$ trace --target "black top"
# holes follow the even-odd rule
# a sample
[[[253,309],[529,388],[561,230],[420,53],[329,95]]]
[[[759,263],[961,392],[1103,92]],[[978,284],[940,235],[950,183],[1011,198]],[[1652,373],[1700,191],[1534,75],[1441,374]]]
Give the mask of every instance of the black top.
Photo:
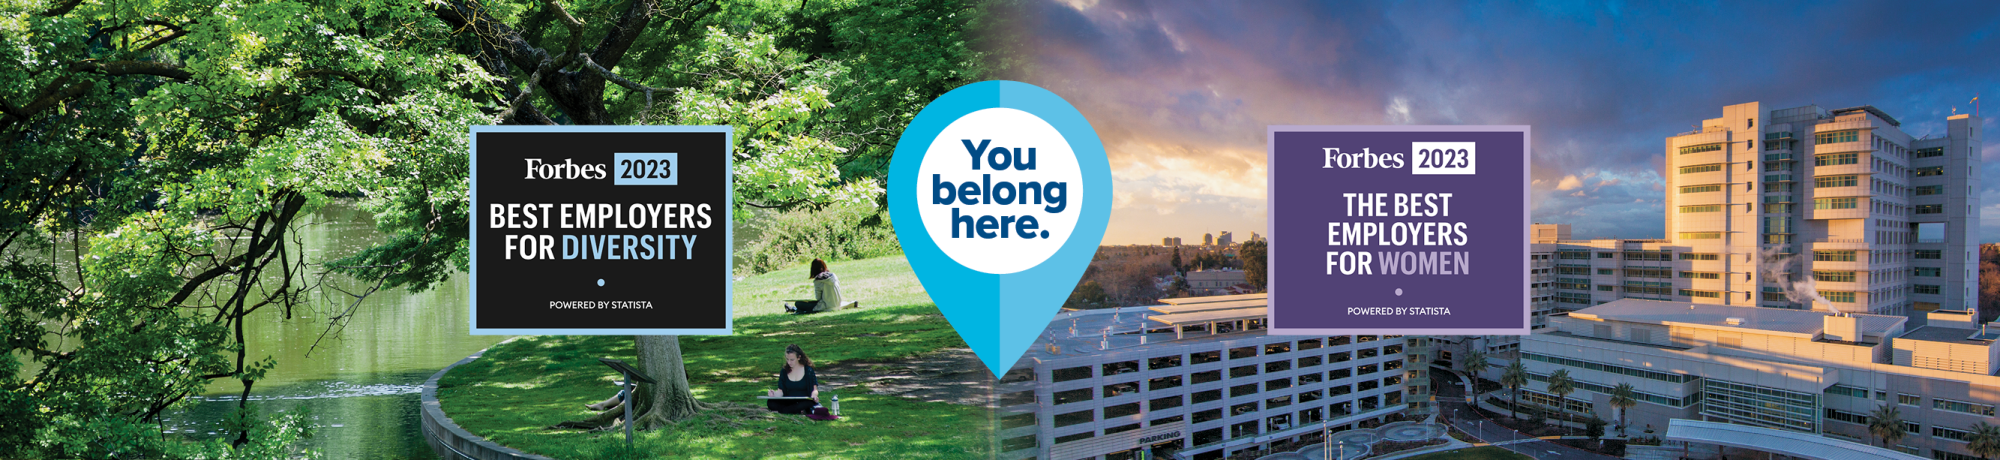
[[[816,373],[812,367],[806,367],[803,379],[795,381],[790,379],[786,372],[782,368],[778,376],[779,388],[785,397],[808,397],[812,395],[813,388],[817,385]]]

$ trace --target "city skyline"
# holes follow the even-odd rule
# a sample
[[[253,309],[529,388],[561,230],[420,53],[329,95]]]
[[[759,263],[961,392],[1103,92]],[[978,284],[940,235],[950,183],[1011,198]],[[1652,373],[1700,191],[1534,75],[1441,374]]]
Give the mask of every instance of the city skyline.
[[[1164,237],[1231,231],[1266,233],[1264,126],[1282,124],[1525,124],[1533,126],[1532,221],[1572,224],[1579,238],[1664,238],[1661,139],[1691,129],[1718,106],[1758,100],[1775,107],[1873,105],[1904,119],[1913,136],[1942,132],[1946,116],[1972,112],[1971,97],[2000,86],[2000,60],[1989,51],[2000,47],[2000,26],[1977,20],[2000,12],[2000,4],[1926,5],[1927,10],[1875,4],[1835,4],[1801,8],[1777,5],[1573,8],[1502,4],[1461,11],[1410,5],[1259,4],[1255,9],[1226,5],[1173,5],[1081,0],[1028,3],[1031,59],[1038,75],[1062,75],[1055,79],[1027,78],[1068,98],[1094,123],[1111,157],[1115,188],[1113,214],[1103,245],[1150,244]],[[1981,189],[1978,243],[2000,242],[2000,185],[1990,180]],[[1989,177],[2000,170],[2000,142],[1981,149]],[[1690,34],[1693,29],[1744,31],[1737,35]],[[1860,62],[1888,61],[1893,65],[1857,65],[1856,56],[1880,56]],[[1935,30],[1965,30],[1964,34],[1934,34]],[[1774,14],[1797,21],[1763,21]]]

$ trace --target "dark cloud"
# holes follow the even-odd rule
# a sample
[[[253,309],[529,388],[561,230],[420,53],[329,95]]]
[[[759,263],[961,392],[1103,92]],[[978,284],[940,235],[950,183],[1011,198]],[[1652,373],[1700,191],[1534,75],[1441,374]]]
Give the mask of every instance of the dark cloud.
[[[1534,220],[1573,224],[1578,237],[1661,237],[1663,140],[1718,115],[1724,105],[1756,101],[1771,109],[1816,104],[1828,109],[1871,104],[1899,118],[1912,136],[1940,132],[1953,106],[1966,113],[1972,94],[2000,94],[2000,3],[1807,3],[1673,2],[1658,4],[1567,2],[1442,4],[1437,2],[1199,3],[1071,0],[1027,3],[1022,20],[1033,70],[1024,79],[1060,93],[1085,112],[1106,142],[1118,181],[1119,207],[1106,240],[1113,244],[1156,241],[1163,236],[1197,237],[1207,230],[1263,231],[1264,126],[1278,124],[1526,124],[1534,127]],[[1981,241],[2000,241],[2000,180],[1984,180],[1985,212]],[[1987,147],[1987,178],[2000,171],[1994,147]],[[1557,190],[1572,175],[1578,188]]]

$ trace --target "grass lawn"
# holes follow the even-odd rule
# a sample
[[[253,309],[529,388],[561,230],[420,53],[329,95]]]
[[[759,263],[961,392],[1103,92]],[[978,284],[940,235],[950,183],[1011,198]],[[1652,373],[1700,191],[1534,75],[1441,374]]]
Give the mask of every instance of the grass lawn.
[[[1409,458],[1405,460],[1531,460],[1532,457],[1509,451],[1502,447],[1486,446],[1423,455]]]
[[[601,401],[615,392],[613,377],[596,357],[633,359],[633,339],[628,336],[529,336],[492,348],[480,359],[453,370],[440,381],[438,393],[444,412],[467,430],[509,447],[557,458],[756,458],[779,457],[844,458],[957,458],[990,456],[991,413],[983,408],[872,395],[862,385],[841,391],[843,420],[828,422],[793,422],[804,418],[741,421],[740,426],[697,419],[663,429],[635,433],[636,452],[622,452],[623,433],[545,429],[551,425],[592,415],[582,404]],[[821,368],[846,361],[891,359],[966,346],[925,294],[902,256],[832,264],[841,277],[844,297],[861,301],[862,309],[803,316],[781,314],[776,300],[809,297],[803,267],[751,277],[736,283],[736,331],[732,336],[684,336],[680,339],[694,394],[704,401],[728,401],[762,406],[755,396],[772,387],[785,344],[798,343]]]

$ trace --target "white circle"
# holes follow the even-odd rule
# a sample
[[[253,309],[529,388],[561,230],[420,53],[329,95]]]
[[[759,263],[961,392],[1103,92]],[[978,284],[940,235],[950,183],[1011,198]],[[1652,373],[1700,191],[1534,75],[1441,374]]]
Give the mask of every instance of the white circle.
[[[950,258],[968,268],[988,274],[1010,274],[1033,268],[1057,252],[1075,228],[1085,195],[1079,164],[1068,142],[1053,126],[1033,114],[1012,108],[989,108],[970,113],[952,122],[932,141],[919,167],[916,189],[919,216],[932,240]],[[1020,223],[1023,217],[1032,218],[1037,227],[1022,239]],[[1006,148],[1003,163],[1004,171],[993,168],[995,148]],[[1034,170],[1020,170],[1010,166],[1031,156]],[[966,204],[963,189],[968,181],[974,185],[973,204]],[[950,184],[950,192],[937,189],[942,182]],[[980,150],[975,168],[973,150]],[[950,204],[937,203],[942,198],[951,198]],[[954,222],[953,210],[963,219]],[[1060,209],[1051,213],[1050,207],[1061,205]]]
[[[1395,290],[1395,295],[1399,296],[1403,296],[1403,291],[1400,287]]]

